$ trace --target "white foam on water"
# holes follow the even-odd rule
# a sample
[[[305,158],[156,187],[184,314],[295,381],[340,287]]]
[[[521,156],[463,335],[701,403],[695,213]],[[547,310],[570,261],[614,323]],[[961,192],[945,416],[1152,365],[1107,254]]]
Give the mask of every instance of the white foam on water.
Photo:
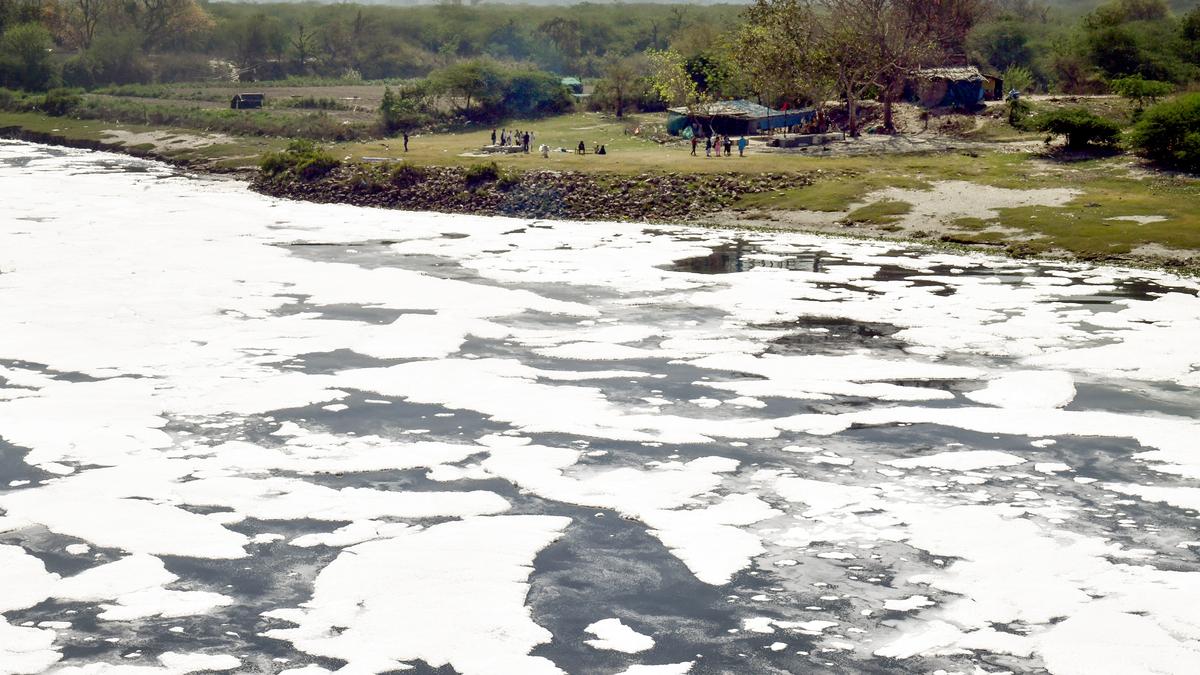
[[[43,672],[61,659],[61,653],[53,647],[57,635],[54,630],[15,626],[10,625],[4,617],[0,615],[0,675],[25,675]]]
[[[524,603],[533,556],[557,538],[570,523],[568,518],[544,516],[472,517],[349,547],[318,575],[312,597],[301,608],[271,611],[267,616],[295,623],[297,627],[270,629],[265,635],[292,642],[297,649],[312,654],[346,660],[350,669],[362,672],[378,672],[403,667],[406,660],[420,659],[434,668],[449,665],[464,675],[480,675],[493,672],[562,673],[550,660],[529,655],[530,649],[550,641],[550,632],[533,622]]]
[[[651,649],[655,643],[652,637],[640,633],[625,624],[618,618],[611,618],[597,621],[585,627],[584,631],[596,637],[583,642],[596,649],[609,650],[633,654]]]
[[[106,622],[210,613],[239,599],[187,585],[158,556],[241,560],[263,549],[342,548],[317,576],[311,600],[269,616],[292,625],[268,632],[305,653],[347,660],[355,673],[404,669],[417,660],[470,673],[559,673],[563,667],[529,653],[551,637],[525,606],[533,558],[570,526],[568,518],[505,515],[510,501],[469,482],[501,479],[537,498],[619,513],[643,525],[703,583],[725,585],[757,563],[789,583],[815,569],[846,575],[863,601],[843,632],[872,634],[857,645],[831,633],[822,648],[902,658],[992,652],[1058,673],[1195,671],[1197,586],[1189,572],[1151,566],[1148,552],[1122,546],[1115,530],[1078,517],[1079,500],[1118,494],[1190,510],[1199,502],[1191,485],[1157,485],[1125,457],[1104,450],[1121,479],[1072,478],[1049,440],[1125,439],[1147,468],[1200,479],[1199,424],[1184,415],[1076,409],[1075,388],[1123,379],[1128,387],[1199,387],[1200,284],[1163,273],[1070,266],[1036,267],[984,256],[897,250],[896,244],[781,234],[758,238],[768,256],[821,255],[810,271],[757,268],[744,274],[704,275],[670,271],[672,261],[707,255],[733,238],[721,232],[406,213],[268,200],[233,182],[173,179],[153,164],[146,173],[92,171],[95,156],[70,150],[51,158],[26,145],[4,143],[0,158],[35,156],[22,170],[0,169],[7,213],[0,221],[0,360],[0,435],[52,478],[14,481],[0,498],[5,532],[73,537],[121,557],[64,579],[19,546],[0,546],[0,612],[24,610],[48,599],[91,604]],[[259,443],[238,429],[278,417],[350,418],[366,403],[402,401],[474,412],[525,435],[451,441],[421,438],[425,424],[363,436],[322,430],[318,421],[290,422]],[[920,436],[942,428],[1031,439],[1020,454],[969,448],[889,461],[862,451],[861,426],[883,435],[904,424]],[[55,628],[16,627],[0,622],[0,666],[39,673],[58,661]],[[235,655],[190,654],[152,666],[72,660],[62,672],[91,675],[238,668]],[[446,491],[328,486],[312,475],[422,469]],[[822,635],[838,623],[808,616],[748,619],[746,631]],[[329,522],[283,543],[232,529],[250,519]],[[874,555],[898,574],[890,599],[849,575]],[[440,256],[470,273],[453,279],[405,267],[404,254]],[[372,267],[345,262],[380,239],[396,263]],[[302,368],[335,351],[359,355],[352,370]],[[1131,279],[1172,287],[1156,297],[1125,297],[1118,286]],[[886,355],[865,330],[841,343],[835,325],[877,326]],[[698,455],[670,444],[710,444],[743,459]],[[632,666],[629,673],[686,673],[688,663]],[[668,364],[687,367],[692,384],[657,381]],[[587,441],[570,450],[531,435],[545,433]],[[359,321],[326,316],[326,305],[372,317]],[[637,370],[592,368],[626,359],[637,359]],[[136,193],[141,217],[129,219],[128,199]],[[878,624],[881,607],[906,614]],[[622,443],[646,448],[641,464]]]
[[[1070,403],[1075,397],[1074,379],[1069,373],[1048,371],[1025,371],[1005,374],[989,381],[983,389],[966,393],[966,397],[976,402],[1008,408],[1061,408]]]

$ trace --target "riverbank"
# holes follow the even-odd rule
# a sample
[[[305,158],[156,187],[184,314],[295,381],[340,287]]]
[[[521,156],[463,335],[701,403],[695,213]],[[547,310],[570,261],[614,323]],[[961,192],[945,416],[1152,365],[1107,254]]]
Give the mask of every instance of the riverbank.
[[[1200,179],[1158,171],[1129,156],[1078,158],[1045,153],[1002,151],[946,151],[892,155],[825,157],[785,154],[714,159],[692,158],[685,147],[664,146],[640,139],[618,139],[602,157],[552,153],[549,159],[522,154],[497,157],[498,177],[467,186],[466,172],[494,160],[473,152],[487,131],[415,139],[410,155],[382,144],[330,144],[328,150],[343,166],[318,181],[266,180],[255,169],[261,154],[282,149],[287,140],[267,137],[232,137],[195,131],[21,114],[0,114],[0,135],[34,142],[119,152],[162,161],[197,172],[231,174],[251,182],[257,190],[278,197],[399,209],[578,220],[639,220],[755,230],[805,231],[863,238],[907,241],[1014,256],[1165,268],[1192,275],[1200,271]],[[542,123],[559,135],[569,133],[594,116],[577,115]],[[385,175],[398,166],[414,167],[422,179],[398,186]],[[619,124],[599,117],[590,134],[618,134]]]
[[[475,169],[358,164],[342,165],[318,180],[303,180],[290,175],[272,177],[260,173],[251,180],[252,189],[267,195],[323,203],[345,203],[353,205],[407,210],[552,219],[662,222],[696,220],[702,214],[731,208],[742,195],[764,194],[783,186],[812,185],[813,177],[807,174],[644,174],[630,176],[551,171],[508,172],[486,163]]]

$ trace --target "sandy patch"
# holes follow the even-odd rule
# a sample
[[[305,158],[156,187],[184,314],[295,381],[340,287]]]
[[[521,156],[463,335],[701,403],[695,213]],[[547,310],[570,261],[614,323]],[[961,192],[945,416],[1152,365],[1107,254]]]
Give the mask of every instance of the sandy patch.
[[[212,134],[199,135],[195,134],[174,133],[167,131],[154,131],[138,133],[125,130],[104,130],[102,140],[111,143],[115,142],[128,146],[151,144],[156,151],[191,149],[196,149],[222,143],[232,142],[232,138],[226,135]]]
[[[1155,215],[1132,215],[1130,216],[1124,216],[1112,217],[1105,219],[1108,221],[1121,221],[1132,222],[1141,225],[1167,221],[1168,217]]]
[[[1135,248],[1130,252],[1129,256],[1171,260],[1189,260],[1195,258],[1197,254],[1195,250],[1174,249],[1155,243],[1144,244]]]
[[[1063,188],[1049,189],[1017,190],[978,184],[966,181],[943,181],[934,184],[930,190],[890,188],[872,193],[859,204],[853,205],[851,210],[880,201],[887,200],[906,202],[912,206],[912,210],[896,222],[903,227],[929,229],[931,225],[947,225],[961,218],[974,218],[989,220],[999,217],[999,210],[1028,206],[1062,207],[1082,193],[1077,190]]]

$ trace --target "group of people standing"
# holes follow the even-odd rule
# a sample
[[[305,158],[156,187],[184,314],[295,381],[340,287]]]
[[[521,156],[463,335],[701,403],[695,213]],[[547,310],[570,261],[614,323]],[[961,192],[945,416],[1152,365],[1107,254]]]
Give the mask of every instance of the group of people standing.
[[[707,136],[704,140],[706,157],[722,156],[722,151],[727,158],[732,155],[732,150],[735,143],[729,135],[719,135],[715,136]],[[739,156],[743,156],[748,143],[747,139],[743,136],[736,141]],[[692,157],[697,155],[700,138],[694,135],[691,140],[692,147],[691,152]]]
[[[532,132],[528,131],[500,129],[501,130],[493,129],[491,133],[491,142],[493,146],[504,146],[521,147],[524,153],[529,153],[534,136]]]

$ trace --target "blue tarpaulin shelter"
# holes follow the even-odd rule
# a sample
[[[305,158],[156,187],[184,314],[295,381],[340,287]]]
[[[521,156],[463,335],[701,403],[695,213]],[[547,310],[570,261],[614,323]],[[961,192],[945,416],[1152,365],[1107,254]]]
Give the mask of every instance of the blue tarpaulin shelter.
[[[695,134],[703,137],[712,134],[737,136],[746,135],[756,135],[772,129],[784,129],[805,124],[814,118],[816,113],[811,109],[790,110],[786,111],[772,109],[747,100],[716,102],[693,108],[681,107],[669,109],[667,129],[671,135],[682,135],[685,129],[692,128]]]

